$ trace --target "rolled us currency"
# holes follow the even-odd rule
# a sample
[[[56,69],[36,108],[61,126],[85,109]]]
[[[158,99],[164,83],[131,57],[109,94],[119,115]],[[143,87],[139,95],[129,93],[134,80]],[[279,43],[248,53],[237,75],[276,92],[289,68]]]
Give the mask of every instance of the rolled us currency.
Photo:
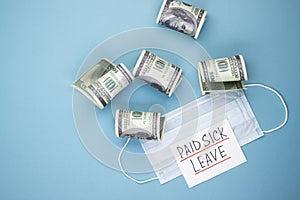
[[[199,79],[201,90],[203,95],[208,93],[215,92],[219,92],[232,90],[245,89],[244,81],[248,79],[245,63],[242,55],[235,55],[237,56],[228,57],[212,60],[198,62],[198,71]]]
[[[157,112],[143,112],[137,111],[121,110],[117,109],[115,117],[115,132],[117,137],[125,137],[141,139],[156,140],[161,140],[165,129],[165,125],[166,121],[165,117],[161,117],[161,114]]]
[[[204,10],[188,4],[178,0],[164,0],[159,12],[156,22],[160,24],[164,25],[172,29],[186,34],[197,39],[206,18],[207,13],[208,12]]]
[[[165,94],[170,97],[178,86],[182,79],[182,69],[181,69],[159,57],[153,54],[146,50],[143,50],[140,55],[136,64],[133,70],[133,75],[137,78],[144,81]]]
[[[198,71],[200,74],[203,82],[228,82],[235,81],[248,80],[247,72],[246,70],[246,66],[242,55],[237,55],[235,56],[222,58],[213,60],[203,61],[199,62],[198,69]]]
[[[86,72],[76,81],[71,85],[76,89],[92,101],[96,105],[101,109],[102,109],[121,91],[133,80],[133,76],[123,63],[116,65],[106,59],[102,59],[102,60],[93,66]]]

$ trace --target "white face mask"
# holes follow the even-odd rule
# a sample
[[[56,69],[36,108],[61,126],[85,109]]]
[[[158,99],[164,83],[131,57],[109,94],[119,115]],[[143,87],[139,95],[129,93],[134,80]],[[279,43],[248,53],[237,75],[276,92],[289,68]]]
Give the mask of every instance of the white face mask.
[[[248,84],[247,87],[257,86],[265,88],[275,93],[280,99],[286,111],[284,122],[279,126],[273,129],[262,131],[242,90],[220,93],[206,95],[195,100],[181,107],[166,114],[167,121],[165,133],[161,142],[150,140],[141,140],[141,144],[157,176],[157,177],[141,181],[135,179],[128,175],[124,170],[121,163],[121,155],[127,145],[129,140],[124,145],[119,155],[119,165],[123,173],[132,180],[138,183],[143,183],[158,179],[161,184],[165,183],[181,175],[181,172],[171,151],[170,146],[179,141],[203,130],[212,125],[223,121],[226,119],[229,123],[241,147],[242,146],[254,140],[263,136],[263,133],[268,133],[276,130],[282,127],[287,122],[288,116],[288,111],[285,102],[278,92],[271,88],[260,84]]]

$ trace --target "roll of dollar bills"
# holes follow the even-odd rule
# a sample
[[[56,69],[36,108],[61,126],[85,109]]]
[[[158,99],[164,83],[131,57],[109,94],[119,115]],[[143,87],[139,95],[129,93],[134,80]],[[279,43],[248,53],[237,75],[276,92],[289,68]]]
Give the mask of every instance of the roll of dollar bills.
[[[159,12],[156,23],[164,25],[172,29],[186,34],[197,39],[206,18],[207,13],[208,12],[204,10],[188,4],[178,0],[164,0]]]
[[[141,139],[156,140],[161,140],[164,132],[166,120],[165,117],[161,117],[161,114],[157,112],[143,112],[137,111],[121,110],[117,109],[115,117],[115,132],[117,137],[125,137]]]
[[[247,72],[246,70],[246,66],[242,55],[237,55],[235,56],[222,58],[218,59],[199,62],[199,71],[201,75],[203,82],[228,82],[235,81],[248,80]]]
[[[203,94],[214,92],[241,89],[245,89],[244,83],[248,78],[246,67],[243,56],[241,55],[237,55],[235,56],[222,58],[213,60],[203,61],[199,62],[198,67],[198,71],[200,86]]]
[[[153,54],[146,50],[143,50],[140,55],[136,64],[133,70],[133,75],[137,78],[144,81],[165,94],[170,97],[178,86],[182,79],[182,69],[179,68],[159,57]]]
[[[133,80],[133,76],[123,63],[116,65],[106,59],[102,59],[102,60],[93,66],[86,72],[76,81],[71,85],[76,89],[92,101],[96,105],[101,109],[102,109],[121,91]]]

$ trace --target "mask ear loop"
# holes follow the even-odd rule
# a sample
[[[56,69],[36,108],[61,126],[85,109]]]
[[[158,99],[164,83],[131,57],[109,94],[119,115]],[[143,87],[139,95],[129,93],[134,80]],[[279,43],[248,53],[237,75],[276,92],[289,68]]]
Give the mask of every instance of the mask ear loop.
[[[123,154],[124,150],[128,144],[130,140],[130,139],[129,137],[126,141],[126,142],[122,148],[119,154],[118,159],[119,166],[122,172],[126,177],[139,184],[141,184],[145,183],[155,180],[159,179],[157,178],[159,177],[154,177],[149,179],[143,180],[138,180],[132,177],[126,173],[122,165],[121,160],[122,152]]]
[[[286,104],[283,98],[280,94],[279,92],[272,88],[268,86],[261,84],[253,83],[255,84],[245,84],[246,87],[261,87],[266,89],[272,92],[278,96],[279,98],[280,99],[285,111],[285,118],[283,122],[278,126],[274,128],[268,130],[264,130],[261,132],[265,133],[269,133],[277,130],[281,128],[287,123],[288,119],[288,109]]]

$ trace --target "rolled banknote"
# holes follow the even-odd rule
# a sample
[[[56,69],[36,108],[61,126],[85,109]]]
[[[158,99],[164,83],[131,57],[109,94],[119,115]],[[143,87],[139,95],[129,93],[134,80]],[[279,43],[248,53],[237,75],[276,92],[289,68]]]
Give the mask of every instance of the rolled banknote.
[[[186,34],[197,39],[204,22],[206,18],[207,13],[208,12],[204,10],[188,4],[178,0],[164,0],[159,12],[156,23],[164,25],[175,30]]]
[[[143,50],[133,70],[133,75],[137,78],[146,82],[152,86],[165,94],[170,97],[178,86],[182,79],[182,69],[179,68],[159,57],[153,54],[146,50]]]
[[[246,66],[242,55],[237,55],[235,56],[222,58],[213,60],[203,61],[199,62],[198,69],[198,71],[200,74],[203,82],[230,82],[235,81],[248,80],[247,72],[246,70]]]
[[[245,89],[244,81],[248,79],[245,62],[242,55],[238,55],[229,57],[212,60],[204,61],[199,62],[198,67],[198,71],[199,79],[201,90],[203,95],[208,93],[225,91],[241,89]]]
[[[92,101],[96,105],[101,109],[102,109],[121,91],[133,80],[133,76],[123,63],[116,65],[106,59],[102,59],[102,60],[93,66],[86,72],[76,81],[71,85],[76,89]]]
[[[115,132],[117,137],[125,137],[141,139],[156,140],[161,140],[164,132],[166,119],[165,117],[161,117],[161,114],[157,112],[143,112],[137,111],[121,110],[117,109],[115,117]]]

